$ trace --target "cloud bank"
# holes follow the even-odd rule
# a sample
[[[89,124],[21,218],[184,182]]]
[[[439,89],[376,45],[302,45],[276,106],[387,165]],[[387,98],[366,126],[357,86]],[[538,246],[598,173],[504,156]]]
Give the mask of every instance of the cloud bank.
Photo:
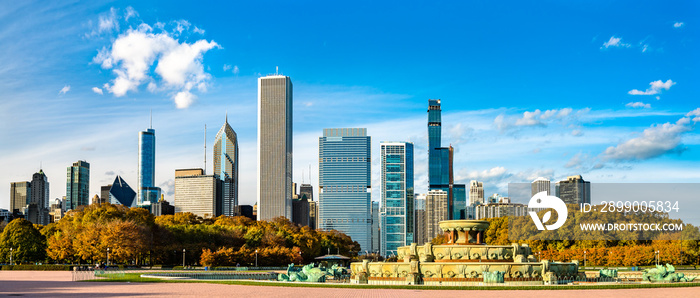
[[[203,55],[209,50],[222,47],[213,40],[209,41],[202,39],[189,43],[185,40],[180,41],[180,35],[191,27],[188,21],[181,20],[173,23],[175,27],[172,32],[164,31],[165,25],[161,23],[157,23],[154,28],[144,23],[135,28],[129,28],[126,32],[122,33],[107,47],[102,48],[92,60],[100,65],[104,69],[111,69],[116,78],[102,86],[105,90],[117,97],[125,96],[129,92],[136,92],[140,86],[145,84],[150,92],[165,92],[170,95],[177,108],[181,109],[189,107],[197,97],[192,91],[206,92],[211,76],[203,70]],[[131,16],[137,16],[136,12],[132,12]],[[195,27],[195,32],[203,31]]]

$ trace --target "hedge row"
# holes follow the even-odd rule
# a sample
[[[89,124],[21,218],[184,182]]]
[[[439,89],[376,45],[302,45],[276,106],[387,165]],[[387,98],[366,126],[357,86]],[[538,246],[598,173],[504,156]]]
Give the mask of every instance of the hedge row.
[[[39,271],[68,271],[72,270],[73,265],[54,265],[49,264],[45,265],[6,265],[2,266],[1,270],[18,270]]]

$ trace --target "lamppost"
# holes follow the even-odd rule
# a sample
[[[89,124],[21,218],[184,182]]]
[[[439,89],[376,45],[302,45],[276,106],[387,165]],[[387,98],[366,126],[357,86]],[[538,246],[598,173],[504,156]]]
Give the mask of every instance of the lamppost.
[[[13,263],[13,248],[10,248],[11,255],[10,258],[10,265],[14,264]]]
[[[659,263],[659,251],[657,251],[659,250],[655,251],[656,257],[656,264],[658,267]]]
[[[105,265],[109,266],[109,253],[110,249],[108,246],[107,251],[107,264]]]
[[[186,253],[186,249],[183,248],[183,270],[185,266],[185,259]]]
[[[586,257],[587,252],[588,251],[584,250],[584,267],[585,267],[587,266]]]
[[[258,251],[256,248],[255,253],[255,267],[258,267]]]

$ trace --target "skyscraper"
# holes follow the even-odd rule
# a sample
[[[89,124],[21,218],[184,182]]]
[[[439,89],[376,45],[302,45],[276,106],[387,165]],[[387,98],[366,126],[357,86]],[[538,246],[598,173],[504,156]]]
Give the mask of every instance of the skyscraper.
[[[551,191],[550,180],[547,179],[542,177],[538,178],[532,182],[531,187],[531,196],[533,196],[538,193],[544,191],[545,191],[547,195],[551,195]]]
[[[121,176],[116,176],[116,177],[113,183],[105,187],[103,187],[103,191],[107,187],[107,193],[103,195],[107,200],[111,204],[119,204],[123,205],[127,207],[135,207],[136,200],[136,192],[125,182]]]
[[[228,216],[235,216],[234,210],[238,203],[238,149],[237,134],[228,123],[227,116],[225,122],[219,131],[216,136],[214,147],[214,174],[219,176],[222,181],[222,214]]]
[[[25,181],[21,182],[12,182],[10,189],[10,213],[14,212],[18,212],[28,205],[31,199],[31,185],[29,181]]]
[[[439,221],[449,220],[448,203],[448,193],[442,190],[431,190],[427,193],[426,200],[425,227],[427,240],[428,242],[442,233],[442,231],[439,226]]]
[[[139,146],[138,169],[137,201],[137,205],[146,207],[159,200],[161,189],[155,186],[155,146],[156,148],[155,130],[151,128],[147,129],[147,130],[139,132]]]
[[[448,213],[449,219],[464,219],[466,211],[466,188],[464,184],[454,184],[453,167],[454,148],[452,146],[446,147],[441,147],[441,99],[429,99],[428,119],[429,149],[429,174],[428,178],[429,182],[429,190],[442,190],[447,193],[448,201]]]
[[[337,230],[343,232],[359,243],[362,251],[371,249],[371,178],[371,137],[367,136],[366,128],[336,128],[323,130],[323,136],[319,138],[319,228],[323,230]]]
[[[196,169],[181,169],[175,170],[175,196],[174,201],[175,213],[186,212],[190,212],[198,216],[205,218],[211,218],[221,215],[221,197],[222,183],[217,175],[204,175],[204,169],[198,168]]]
[[[471,180],[470,183],[469,201],[469,205],[473,205],[484,204],[484,195],[483,182],[480,182],[475,180]]]
[[[289,76],[275,75],[258,78],[258,159],[257,200],[258,207],[257,214],[258,220],[268,220],[280,216],[292,219],[292,188],[292,119],[292,84]]]
[[[576,175],[574,176],[568,176],[566,180],[563,180],[556,183],[555,188],[555,192],[557,197],[558,197],[567,204],[571,204],[590,203],[590,182],[583,180],[582,175]]]
[[[372,239],[371,251],[369,252],[375,253],[380,252],[381,248],[381,244],[380,211],[380,206],[379,202],[375,201],[371,201],[372,207],[371,211],[372,221],[371,229]]]
[[[432,239],[427,239],[426,234],[426,194],[416,194],[415,201],[415,243],[421,245],[427,242]]]
[[[90,164],[85,161],[77,161],[67,168],[66,195],[67,204],[66,209],[69,210],[74,210],[81,206],[85,206],[90,204],[89,197],[89,188]]]
[[[31,183],[31,198],[27,210],[27,219],[34,224],[38,224],[45,225],[49,224],[49,212],[48,208],[49,202],[49,183],[47,178],[42,169],[40,171],[34,174],[33,175]]]
[[[396,256],[398,247],[409,245],[414,241],[414,198],[413,143],[407,142],[380,142],[381,162],[381,209],[380,213],[382,226],[381,227],[383,241],[380,253],[385,256],[391,253]]]

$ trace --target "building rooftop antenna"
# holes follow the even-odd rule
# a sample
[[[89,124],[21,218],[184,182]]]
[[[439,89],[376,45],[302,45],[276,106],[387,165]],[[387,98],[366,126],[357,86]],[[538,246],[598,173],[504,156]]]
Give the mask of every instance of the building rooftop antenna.
[[[148,128],[152,129],[152,108],[150,111],[150,127]]]

